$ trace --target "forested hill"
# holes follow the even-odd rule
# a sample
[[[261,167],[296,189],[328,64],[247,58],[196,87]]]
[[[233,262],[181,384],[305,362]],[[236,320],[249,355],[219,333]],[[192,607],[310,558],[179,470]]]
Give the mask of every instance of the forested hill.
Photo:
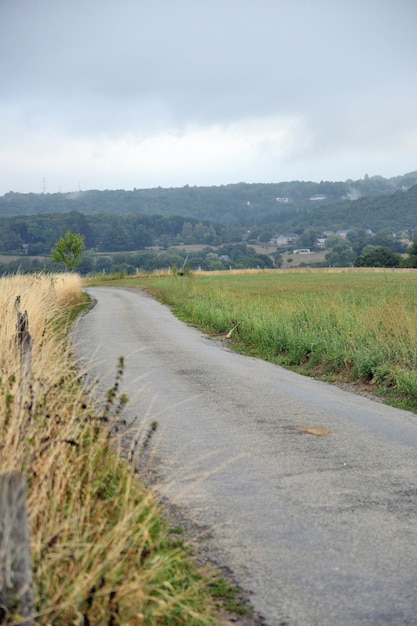
[[[134,214],[191,217],[231,226],[251,227],[276,224],[285,229],[303,229],[313,225],[328,229],[334,224],[341,228],[359,226],[375,229],[388,226],[395,230],[415,224],[415,216],[409,224],[409,201],[413,202],[414,194],[406,191],[417,183],[417,171],[388,179],[379,176],[369,177],[355,181],[317,183],[301,181],[284,182],[273,184],[250,184],[242,183],[213,187],[194,187],[121,190],[95,190],[66,193],[23,194],[10,192],[0,198],[0,217],[58,214],[77,212],[85,215],[110,214],[121,216]],[[397,206],[407,214],[398,223]]]
[[[347,201],[317,207],[313,210],[307,210],[300,213],[287,224],[288,228],[296,229],[298,225],[302,223],[304,229],[314,228],[320,230],[327,230],[334,231],[355,228],[371,229],[374,233],[383,230],[388,230],[393,233],[398,233],[406,229],[417,229],[417,184],[406,191],[397,191],[393,194],[386,195],[370,198],[363,198],[351,202]]]

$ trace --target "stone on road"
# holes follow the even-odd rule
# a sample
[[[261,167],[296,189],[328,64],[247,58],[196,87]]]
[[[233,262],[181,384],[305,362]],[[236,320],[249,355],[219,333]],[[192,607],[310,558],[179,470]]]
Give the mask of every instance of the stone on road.
[[[128,416],[132,420],[158,420],[159,428],[152,444],[152,462],[158,467],[159,489],[194,522],[209,527],[221,557],[221,564],[230,569],[241,587],[251,593],[251,603],[269,626],[394,626],[417,625],[417,416],[302,376],[274,365],[230,351],[225,344],[213,340],[176,319],[169,309],[140,291],[109,288],[88,289],[98,303],[79,323],[76,329],[77,353],[93,375],[100,379],[103,390],[111,386],[119,355],[125,357],[126,367],[123,389],[131,399]]]

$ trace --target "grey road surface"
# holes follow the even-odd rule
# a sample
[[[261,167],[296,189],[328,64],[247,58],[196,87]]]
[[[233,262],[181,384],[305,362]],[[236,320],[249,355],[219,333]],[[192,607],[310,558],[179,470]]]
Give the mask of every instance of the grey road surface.
[[[193,521],[210,529],[221,556],[221,563],[231,569],[240,585],[251,593],[251,603],[269,626],[394,626],[417,625],[417,416],[307,378],[262,361],[233,353],[222,343],[209,338],[177,320],[167,308],[141,292],[109,288],[88,289],[98,304],[79,322],[76,332],[77,353],[93,375],[99,375],[104,389],[112,383],[118,357],[124,355],[127,369],[123,387],[130,397],[129,419],[139,422],[156,419],[160,426],[153,443],[154,460],[160,472],[159,489]]]

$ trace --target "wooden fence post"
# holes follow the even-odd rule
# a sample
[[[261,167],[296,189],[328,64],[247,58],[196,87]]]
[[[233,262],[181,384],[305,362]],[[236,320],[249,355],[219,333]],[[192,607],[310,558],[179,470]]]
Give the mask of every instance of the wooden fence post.
[[[20,304],[21,300],[20,295],[15,298],[14,308],[17,317],[16,328],[16,345],[19,351],[22,377],[25,382],[29,376],[31,371],[32,359],[32,338],[29,332],[29,325],[28,314],[26,310],[23,312],[20,311]]]
[[[18,623],[24,626],[34,626],[34,622],[32,617],[34,610],[32,575],[26,501],[26,484],[25,477],[18,473],[7,473],[0,476],[0,624]]]

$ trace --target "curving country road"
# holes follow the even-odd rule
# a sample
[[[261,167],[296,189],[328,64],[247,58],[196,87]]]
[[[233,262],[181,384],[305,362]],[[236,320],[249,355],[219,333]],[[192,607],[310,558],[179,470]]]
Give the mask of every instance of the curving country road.
[[[123,387],[131,399],[129,414],[130,420],[156,419],[160,426],[153,442],[152,455],[162,481],[158,488],[193,521],[208,527],[221,554],[221,564],[231,569],[240,585],[251,593],[251,603],[269,626],[404,626],[417,624],[417,416],[293,373],[272,364],[239,355],[177,320],[168,309],[140,291],[95,287],[87,290],[98,302],[76,327],[76,351],[93,375],[98,375],[105,390],[112,384],[118,356],[125,356],[126,370]]]

